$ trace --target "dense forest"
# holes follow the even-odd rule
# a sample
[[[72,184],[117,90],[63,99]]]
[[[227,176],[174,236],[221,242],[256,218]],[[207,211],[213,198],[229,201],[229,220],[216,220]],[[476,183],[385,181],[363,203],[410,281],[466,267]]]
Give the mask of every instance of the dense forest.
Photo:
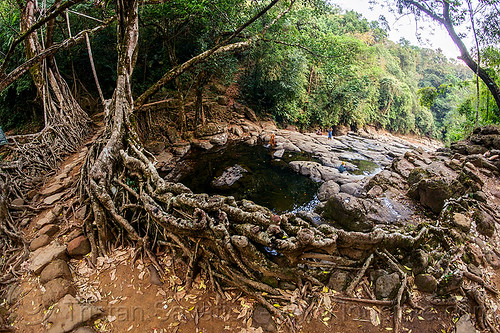
[[[293,11],[268,29],[265,36],[249,46],[225,53],[198,65],[161,89],[154,99],[178,97],[178,91],[186,94],[203,93],[208,85],[215,82],[227,86],[236,83],[240,91],[238,98],[264,116],[270,116],[280,124],[291,124],[304,128],[346,125],[354,129],[368,124],[396,132],[424,135],[448,141],[456,140],[471,132],[475,123],[476,99],[474,73],[458,60],[447,59],[440,51],[412,46],[403,38],[397,44],[387,39],[388,28],[384,21],[371,23],[355,12],[344,12],[334,4],[307,3],[295,4]],[[241,1],[183,1],[174,3],[141,6],[139,25],[141,37],[132,86],[136,97],[160,78],[165,72],[213,46],[233,27],[238,26],[254,10]],[[26,74],[0,93],[0,124],[7,130],[35,127],[43,122],[42,104],[30,75]],[[55,57],[61,73],[71,87],[80,103],[91,113],[99,111],[98,93],[90,65],[87,46],[83,43],[57,53]],[[115,28],[110,27],[91,36],[92,55],[98,79],[105,98],[111,97],[116,76]],[[103,3],[79,3],[67,13],[68,22],[63,18],[56,20],[53,34],[57,41],[68,37],[68,29],[78,31],[110,16],[110,9]],[[15,38],[20,16],[9,1],[1,0],[0,46],[5,54],[11,41]],[[478,124],[498,123],[500,117],[498,108],[485,85],[480,83]],[[496,75],[497,52],[493,47],[481,48],[482,62]],[[268,15],[267,19],[258,21],[237,37],[244,38],[261,33],[272,16]],[[25,53],[18,47],[8,65],[10,69],[25,60]]]

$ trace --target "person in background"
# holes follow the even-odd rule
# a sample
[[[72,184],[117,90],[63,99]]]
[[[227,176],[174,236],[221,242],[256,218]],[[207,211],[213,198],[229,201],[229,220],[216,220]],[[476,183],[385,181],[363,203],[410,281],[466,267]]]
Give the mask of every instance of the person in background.
[[[332,138],[333,129],[331,126],[328,130],[328,139],[331,140]]]
[[[322,135],[322,133],[321,128],[318,128],[318,130],[316,132],[317,135]]]
[[[339,168],[336,169],[338,169],[340,173],[342,173],[346,171],[346,166],[344,165],[346,165],[345,161],[342,161],[341,165],[337,167]]]
[[[269,145],[272,147],[276,146],[276,142],[275,135],[274,133],[270,135],[272,136],[271,137],[269,141]]]

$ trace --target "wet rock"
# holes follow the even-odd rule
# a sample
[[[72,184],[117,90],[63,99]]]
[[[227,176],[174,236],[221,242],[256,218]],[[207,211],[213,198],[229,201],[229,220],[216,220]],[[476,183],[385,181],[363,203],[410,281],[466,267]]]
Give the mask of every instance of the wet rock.
[[[207,137],[211,137],[225,132],[225,128],[222,126],[218,124],[214,123],[206,123],[208,124],[198,126],[195,131],[195,137],[200,138]]]
[[[198,141],[194,141],[192,142],[193,146],[199,149],[205,150],[209,150],[215,146],[212,144],[207,140],[200,140]]]
[[[281,159],[282,158],[285,151],[284,149],[278,149],[280,150],[275,151],[273,155],[274,159],[275,158]]]
[[[50,237],[54,236],[60,229],[60,227],[56,225],[52,224],[47,224],[38,231],[38,235],[46,235]]]
[[[89,321],[93,318],[103,313],[103,311],[95,306],[84,304],[79,304],[77,300],[71,295],[65,295],[58,303],[55,308],[48,317],[47,322],[52,324],[49,329],[46,330],[47,333],[59,333],[68,332],[80,326]]]
[[[156,285],[160,286],[163,285],[163,282],[162,282],[157,270],[156,269],[153,265],[148,266],[148,267],[150,274],[150,283]]]
[[[338,195],[330,198],[327,202],[324,209],[323,217],[328,220],[332,220],[347,230],[352,231],[357,231],[366,232],[372,230],[374,225],[372,221],[368,220],[365,213],[364,207],[359,199],[344,193],[339,193]]]
[[[437,287],[437,280],[432,275],[428,274],[420,274],[415,277],[415,283],[418,289],[419,290],[423,292],[429,293],[433,293],[436,291]]]
[[[319,201],[325,201],[329,199],[331,197],[339,193],[340,191],[340,185],[335,182],[335,181],[331,180],[322,184],[318,191],[317,197],[318,196]]]
[[[40,281],[43,285],[48,282],[57,278],[60,278],[68,280],[72,280],[72,276],[68,265],[66,261],[60,259],[56,259],[48,264],[42,271],[40,275]]]
[[[44,201],[45,204],[47,205],[51,205],[56,202],[60,200],[64,194],[65,193],[57,193],[55,194],[54,194],[45,198]]]
[[[398,286],[399,288],[400,282],[399,276],[396,272],[391,274],[381,276],[376,280],[375,285],[375,295],[377,299],[392,298],[397,292]]]
[[[474,199],[480,202],[486,203],[488,199],[485,193],[481,191],[478,191],[474,193],[473,192],[472,196]]]
[[[485,252],[485,258],[489,265],[495,269],[500,268],[500,259],[493,251],[489,250]]]
[[[478,332],[475,328],[469,315],[470,314],[465,314],[460,317],[456,324],[456,333],[474,333]]]
[[[268,310],[259,304],[255,306],[252,317],[252,326],[257,328],[260,327],[265,331],[263,332],[277,332],[277,328],[275,323],[273,320],[271,315]]]
[[[223,189],[226,189],[232,186],[240,179],[244,176],[244,173],[248,173],[248,171],[236,163],[235,165],[226,169],[221,176],[218,177],[211,182],[212,186]]]
[[[48,282],[44,286],[46,290],[42,297],[42,304],[46,307],[56,302],[66,295],[69,294],[73,296],[76,294],[75,288],[71,282],[65,279],[61,278],[57,278]]]
[[[84,236],[80,236],[70,241],[67,246],[67,251],[69,255],[73,257],[85,255],[89,253],[91,249],[89,240]]]
[[[221,146],[225,145],[227,143],[228,137],[227,133],[223,133],[218,135],[210,137],[209,136],[209,140],[211,144]]]
[[[463,214],[459,213],[454,213],[453,216],[452,223],[459,229],[465,232],[469,232],[470,231],[471,223],[471,219]]]
[[[347,286],[347,284],[349,276],[347,272],[340,270],[334,270],[330,276],[329,280],[328,285],[329,288],[339,292],[344,291]]]
[[[48,264],[55,259],[64,259],[66,256],[66,246],[54,242],[46,246],[38,249],[34,252],[31,253],[30,258],[30,264],[28,265],[28,269],[36,274],[40,274],[44,267]]]
[[[45,234],[43,234],[39,236],[32,240],[29,247],[30,251],[34,251],[50,243],[51,237]]]

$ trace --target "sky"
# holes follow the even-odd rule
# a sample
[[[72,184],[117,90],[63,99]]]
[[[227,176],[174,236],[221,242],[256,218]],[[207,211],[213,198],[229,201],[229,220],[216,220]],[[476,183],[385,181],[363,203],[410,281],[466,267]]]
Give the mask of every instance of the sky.
[[[383,8],[381,4],[371,5],[368,0],[330,0],[330,2],[346,10],[353,10],[361,14],[370,21],[377,21],[380,15],[385,16],[391,30],[389,32],[389,39],[397,43],[402,36],[409,41],[413,45],[432,49],[436,49],[440,48],[445,56],[449,58],[456,59],[460,54],[459,50],[452,41],[445,28],[435,23],[427,22],[419,22],[418,26],[425,29],[420,29],[422,39],[418,40],[416,34],[417,26],[414,18],[410,15],[396,18],[395,14],[389,12],[388,8]]]

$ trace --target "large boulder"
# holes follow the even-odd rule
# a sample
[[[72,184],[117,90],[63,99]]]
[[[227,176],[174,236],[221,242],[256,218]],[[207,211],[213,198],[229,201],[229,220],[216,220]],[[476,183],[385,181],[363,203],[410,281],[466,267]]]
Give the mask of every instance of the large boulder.
[[[375,296],[379,299],[393,298],[396,294],[399,287],[400,283],[399,275],[395,271],[395,273],[380,276],[375,283]]]
[[[319,189],[317,195],[319,200],[321,201],[325,201],[329,199],[331,197],[339,193],[340,191],[340,185],[335,182],[335,181],[331,180],[322,184]]]
[[[214,187],[223,189],[227,189],[234,185],[237,181],[243,177],[244,173],[247,173],[248,171],[236,163],[234,166],[228,168],[224,171],[222,175],[214,179],[210,184]]]
[[[194,133],[196,138],[210,137],[213,136],[224,133],[226,129],[222,126],[218,124],[214,123],[206,123],[205,125],[201,125],[196,128],[195,133]]]
[[[345,229],[351,231],[356,231],[367,232],[372,230],[374,225],[373,221],[369,220],[366,215],[366,211],[361,200],[346,193],[340,193],[337,195],[332,197],[326,202],[323,213],[323,217],[328,220],[332,220]]]

